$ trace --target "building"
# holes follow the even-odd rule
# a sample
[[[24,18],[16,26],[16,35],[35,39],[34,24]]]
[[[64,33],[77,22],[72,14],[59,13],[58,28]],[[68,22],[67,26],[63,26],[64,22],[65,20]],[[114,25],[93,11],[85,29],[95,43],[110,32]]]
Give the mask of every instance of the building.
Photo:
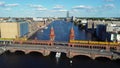
[[[112,32],[108,32],[107,35],[107,40],[110,41],[116,42],[120,42],[120,34],[118,33]]]
[[[42,18],[39,18],[35,17],[34,16],[33,21],[46,21]]]
[[[87,20],[86,19],[82,19],[81,22],[81,23],[84,27],[87,23]]]
[[[6,21],[2,22],[4,21],[0,21],[0,38],[13,38],[22,37],[28,33],[29,31],[29,27],[27,22],[23,21],[22,21],[8,20]]]
[[[67,11],[66,17],[69,18],[69,11]]]
[[[86,30],[91,30],[93,27],[94,22],[92,20],[88,20],[86,24]]]
[[[116,42],[114,41],[120,42],[120,26],[116,26],[118,25],[109,27],[109,29],[107,29],[107,31],[108,41],[112,41]]]
[[[104,25],[106,24],[97,24],[96,31],[96,36],[101,40],[106,41],[119,42],[120,42],[120,26],[118,24],[114,24],[108,23],[109,24]]]
[[[98,24],[96,30],[96,36],[101,40],[105,41],[107,37],[106,29],[106,25],[102,24]]]

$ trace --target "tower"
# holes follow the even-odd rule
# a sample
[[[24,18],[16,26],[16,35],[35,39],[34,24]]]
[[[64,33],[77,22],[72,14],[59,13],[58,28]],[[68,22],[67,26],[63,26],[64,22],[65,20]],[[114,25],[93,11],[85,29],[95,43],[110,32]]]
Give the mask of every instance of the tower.
[[[70,31],[70,40],[74,40],[75,37],[74,32],[73,26]]]
[[[69,11],[67,11],[67,18],[69,18]]]
[[[54,41],[55,36],[53,27],[51,27],[50,34],[50,41]]]

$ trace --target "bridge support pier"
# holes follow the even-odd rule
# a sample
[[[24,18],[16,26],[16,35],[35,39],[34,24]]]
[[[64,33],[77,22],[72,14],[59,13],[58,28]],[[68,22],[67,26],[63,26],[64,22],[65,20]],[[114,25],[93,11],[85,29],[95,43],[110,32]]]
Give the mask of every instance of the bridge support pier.
[[[117,52],[120,52],[120,46],[117,47]]]
[[[95,57],[96,59],[95,54],[90,54],[91,57],[94,61]]]
[[[68,43],[68,46],[71,47],[71,45],[72,44]]]
[[[53,46],[54,45],[52,41],[50,42],[50,46]]]
[[[27,50],[24,50],[25,54],[28,54],[32,51]]]
[[[107,44],[106,47],[106,51],[110,51],[110,48]]]
[[[44,55],[42,56],[48,56],[50,53],[50,51],[46,50],[44,50],[42,54]]]
[[[68,58],[73,58],[75,56],[72,54],[73,53],[69,51],[66,55]]]

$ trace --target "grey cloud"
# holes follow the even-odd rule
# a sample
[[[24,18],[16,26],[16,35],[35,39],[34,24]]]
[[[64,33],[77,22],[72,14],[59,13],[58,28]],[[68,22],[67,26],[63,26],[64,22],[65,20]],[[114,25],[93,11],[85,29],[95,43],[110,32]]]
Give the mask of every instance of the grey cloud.
[[[115,8],[115,5],[113,4],[107,4],[103,5],[103,8],[112,9],[110,8]]]
[[[44,6],[40,5],[36,5],[30,4],[29,6],[33,8],[42,8]]]
[[[43,7],[42,8],[38,8],[35,10],[42,11],[46,11],[48,9]]]
[[[4,2],[0,2],[0,6],[3,7],[15,7],[19,5],[18,3],[8,4],[7,4]]]
[[[0,2],[0,6],[2,7],[6,5],[5,4],[4,2]]]
[[[63,9],[65,7],[61,5],[57,5],[52,8],[54,9]]]
[[[35,10],[40,11],[46,11],[48,9],[46,8],[41,5],[30,4],[29,6],[32,8],[35,8]]]
[[[92,9],[92,7],[90,6],[81,5],[77,6],[74,6],[73,9]]]
[[[9,7],[15,7],[19,5],[20,4],[16,3],[14,4],[7,4],[4,6]]]
[[[51,11],[54,12],[66,12],[68,10],[64,9],[64,6],[62,5],[55,5]]]

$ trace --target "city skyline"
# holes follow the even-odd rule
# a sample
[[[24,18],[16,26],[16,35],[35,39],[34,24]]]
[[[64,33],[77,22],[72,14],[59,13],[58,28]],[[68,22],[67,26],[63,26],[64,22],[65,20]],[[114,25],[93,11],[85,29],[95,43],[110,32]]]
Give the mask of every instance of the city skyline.
[[[119,6],[120,0],[81,0],[83,1],[79,0],[0,0],[0,17],[50,17],[48,16],[53,17],[66,17],[67,11],[69,11],[70,16],[83,17],[120,17],[120,8]]]

